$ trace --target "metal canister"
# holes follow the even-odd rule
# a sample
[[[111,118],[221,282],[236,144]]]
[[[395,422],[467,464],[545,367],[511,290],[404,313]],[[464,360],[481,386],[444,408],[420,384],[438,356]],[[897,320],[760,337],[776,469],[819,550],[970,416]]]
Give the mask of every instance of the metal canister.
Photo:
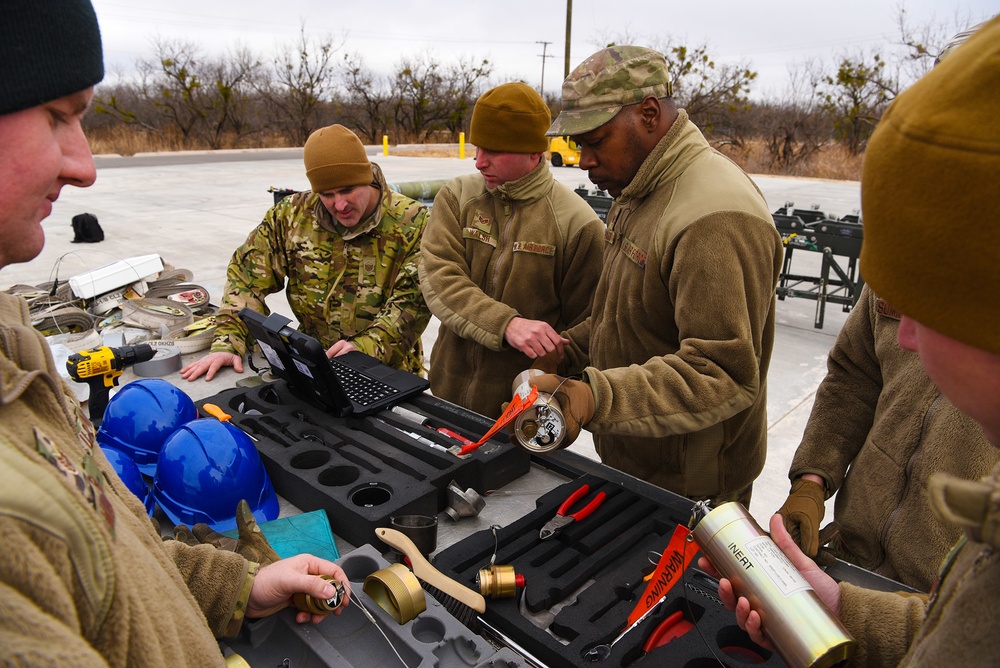
[[[343,602],[346,592],[342,582],[329,575],[321,575],[320,577],[331,582],[335,588],[334,595],[328,599],[318,599],[308,594],[300,592],[293,595],[293,604],[300,610],[316,615],[321,615],[330,613],[339,608]]]
[[[542,453],[556,450],[564,446],[566,439],[566,421],[558,401],[549,393],[539,392],[533,404],[516,418],[514,424],[514,433],[516,444],[529,451]],[[530,378],[546,373],[539,369],[528,369],[517,376],[513,383],[512,391],[524,399],[529,395],[531,386]]]
[[[789,667],[828,668],[842,664],[852,657],[856,643],[835,615],[824,605],[817,594],[793,565],[741,504],[730,502],[715,508],[698,523],[692,534],[695,541],[722,575],[731,581],[735,593],[748,599],[752,608],[760,614],[762,630]]]
[[[480,592],[484,597],[495,598],[511,598],[516,596],[517,587],[524,587],[524,579],[522,575],[516,573],[513,565],[503,565],[491,564],[488,568],[480,569],[477,574],[476,579]]]

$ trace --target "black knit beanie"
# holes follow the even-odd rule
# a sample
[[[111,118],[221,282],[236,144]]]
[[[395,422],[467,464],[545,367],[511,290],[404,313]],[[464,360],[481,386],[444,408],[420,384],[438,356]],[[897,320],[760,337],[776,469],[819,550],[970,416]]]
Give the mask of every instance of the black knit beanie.
[[[7,114],[37,106],[83,90],[100,82],[104,75],[103,57],[100,33],[96,15],[90,0],[4,0],[0,9],[0,114]]]

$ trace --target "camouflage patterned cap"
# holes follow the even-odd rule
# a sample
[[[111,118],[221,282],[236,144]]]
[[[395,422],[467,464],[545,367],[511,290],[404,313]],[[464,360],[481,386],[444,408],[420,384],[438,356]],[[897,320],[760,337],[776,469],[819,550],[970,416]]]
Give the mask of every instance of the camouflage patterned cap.
[[[625,45],[606,48],[592,55],[573,70],[562,86],[562,110],[545,134],[552,136],[584,134],[607,123],[625,106],[638,103],[649,96],[668,97],[673,94],[664,56],[657,51],[643,47]]]

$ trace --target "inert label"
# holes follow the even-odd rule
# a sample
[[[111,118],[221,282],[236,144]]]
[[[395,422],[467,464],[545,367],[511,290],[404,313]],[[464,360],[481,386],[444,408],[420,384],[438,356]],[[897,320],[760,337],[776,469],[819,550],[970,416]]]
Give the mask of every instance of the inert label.
[[[756,566],[765,573],[782,596],[787,598],[797,593],[811,589],[809,584],[776,545],[769,536],[761,536],[745,542],[744,549]]]

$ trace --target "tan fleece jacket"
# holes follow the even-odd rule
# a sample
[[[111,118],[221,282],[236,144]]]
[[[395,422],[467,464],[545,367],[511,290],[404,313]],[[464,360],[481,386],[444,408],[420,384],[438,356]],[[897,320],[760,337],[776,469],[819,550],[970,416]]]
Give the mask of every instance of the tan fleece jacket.
[[[177,541],[161,542],[140,501],[126,489],[94,442],[92,429],[55,370],[46,342],[30,325],[26,303],[9,295],[0,294],[0,535],[3,539],[3,556],[0,560],[0,649],[6,666],[204,666],[224,664],[215,636],[221,636],[248,595],[249,561],[208,545],[192,548]]]
[[[940,667],[944,666],[983,667],[997,665],[996,633],[998,616],[996,606],[1000,596],[1000,506],[996,501],[1000,496],[1000,466],[978,483],[971,483],[942,474],[935,476],[930,483],[935,510],[965,529],[965,534],[941,565],[941,577],[927,606],[920,597],[873,591],[841,583],[841,620],[858,643],[858,650],[850,666]],[[962,443],[953,443],[955,449],[961,449]]]
[[[596,399],[596,414],[588,427],[595,435],[595,444],[604,463],[685,496],[730,501],[751,484],[763,467],[766,449],[766,377],[774,337],[775,289],[784,251],[765,201],[753,181],[728,159],[712,149],[683,111],[609,211],[604,265],[590,321],[567,332],[572,341],[566,371],[572,372],[584,365]]]
[[[515,316],[546,322],[558,332],[582,322],[590,312],[590,301],[600,273],[604,226],[594,211],[580,196],[554,180],[544,159],[527,175],[490,191],[479,174],[458,177],[439,190],[421,244],[420,283],[429,309],[442,322],[432,354],[429,377],[432,394],[494,419],[501,414],[501,404],[512,397],[511,383],[517,374],[530,366],[533,360],[504,342],[504,331]]]
[[[938,471],[973,480],[990,472],[997,459],[997,451],[987,441],[980,427],[945,399],[923,370],[918,354],[901,349],[897,340],[899,316],[893,307],[865,287],[855,309],[847,319],[828,358],[828,374],[819,387],[809,421],[788,474],[794,479],[808,472],[825,478],[828,494],[837,493],[833,517],[840,525],[840,539],[831,546],[838,557],[923,591],[929,590],[937,575],[937,567],[961,533],[957,526],[937,519],[928,503],[927,484],[930,475]]]

